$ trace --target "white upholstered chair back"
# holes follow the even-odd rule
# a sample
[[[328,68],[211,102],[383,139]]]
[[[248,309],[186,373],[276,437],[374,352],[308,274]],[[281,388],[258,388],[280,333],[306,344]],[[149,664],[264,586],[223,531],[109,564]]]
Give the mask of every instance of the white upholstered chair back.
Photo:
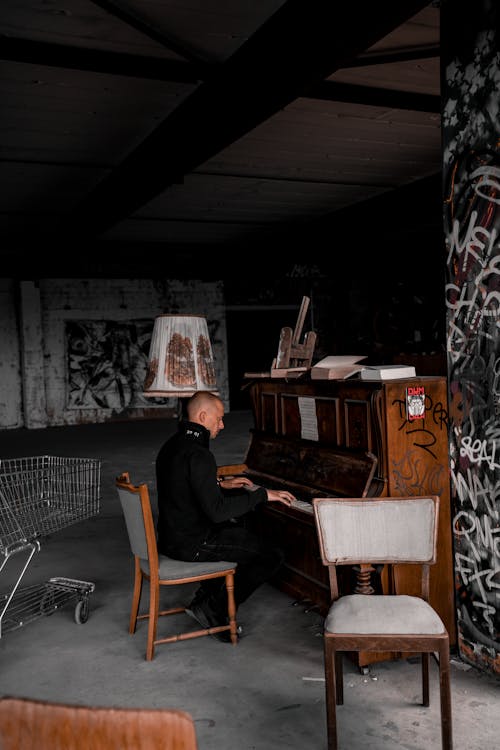
[[[409,563],[414,562],[434,564],[436,552],[439,498],[435,496],[419,497],[346,499],[338,498],[314,498],[313,504],[323,564],[381,563],[386,562]]]

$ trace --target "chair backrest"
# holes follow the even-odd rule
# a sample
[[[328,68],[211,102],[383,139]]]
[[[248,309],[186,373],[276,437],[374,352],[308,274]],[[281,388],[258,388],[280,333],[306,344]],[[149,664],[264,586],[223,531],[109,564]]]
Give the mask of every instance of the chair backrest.
[[[189,713],[175,709],[141,709],[79,706],[5,696],[0,699],[0,749],[5,750],[123,750],[197,750],[197,741],[193,719]]]
[[[369,498],[314,498],[313,506],[323,565],[336,565],[366,563],[419,563],[429,565],[436,561],[439,496],[407,496],[403,497]]]
[[[145,483],[136,486],[131,483],[128,472],[124,472],[116,480],[116,486],[124,516],[132,553],[141,560],[148,560],[153,568],[157,567],[158,556],[154,523],[148,488]]]

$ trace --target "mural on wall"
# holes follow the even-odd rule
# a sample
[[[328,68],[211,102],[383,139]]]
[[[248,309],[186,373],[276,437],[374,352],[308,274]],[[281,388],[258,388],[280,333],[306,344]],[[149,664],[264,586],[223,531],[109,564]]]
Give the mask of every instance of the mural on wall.
[[[447,282],[446,287],[450,430],[451,479],[453,506],[454,558],[459,646],[462,658],[479,667],[500,675],[500,241],[500,66],[499,39],[496,33],[499,11],[487,0],[476,3],[444,3],[442,7],[449,47],[443,68],[443,91],[445,95],[443,117],[445,216]],[[457,23],[457,38],[452,32]]]
[[[89,409],[102,408],[120,411],[126,408],[146,408],[172,405],[172,399],[147,399],[142,395],[147,366],[150,343],[154,321],[150,319],[129,321],[68,320],[65,325],[67,354],[67,409]]]

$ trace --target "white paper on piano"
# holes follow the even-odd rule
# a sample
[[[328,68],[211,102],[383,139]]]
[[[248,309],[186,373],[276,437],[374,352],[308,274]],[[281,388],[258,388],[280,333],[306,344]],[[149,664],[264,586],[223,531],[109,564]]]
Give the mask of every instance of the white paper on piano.
[[[309,397],[299,396],[298,401],[299,411],[301,419],[301,437],[304,439],[319,441],[315,397]]]
[[[367,358],[366,356],[354,355],[332,355],[324,358],[315,364],[311,369],[311,379],[345,379],[357,373],[362,370],[363,366],[357,363]]]

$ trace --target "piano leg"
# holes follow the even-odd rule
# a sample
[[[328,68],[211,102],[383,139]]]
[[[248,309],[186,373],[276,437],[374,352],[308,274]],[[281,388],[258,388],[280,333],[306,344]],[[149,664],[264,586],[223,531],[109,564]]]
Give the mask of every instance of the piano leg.
[[[356,583],[354,593],[359,594],[365,594],[369,595],[374,593],[375,591],[371,581],[371,574],[376,570],[371,564],[361,564],[354,566],[356,573]]]

